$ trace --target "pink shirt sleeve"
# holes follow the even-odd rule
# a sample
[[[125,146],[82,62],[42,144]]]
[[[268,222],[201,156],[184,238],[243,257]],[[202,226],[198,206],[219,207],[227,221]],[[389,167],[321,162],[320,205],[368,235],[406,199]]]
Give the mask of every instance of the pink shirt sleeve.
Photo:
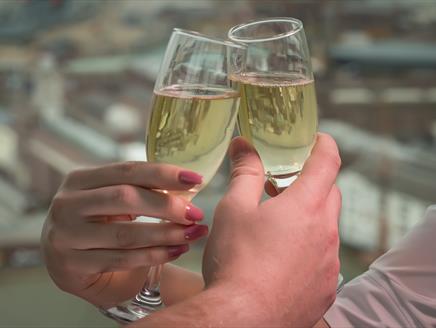
[[[344,286],[333,305],[326,313],[324,318],[332,328],[353,327],[436,327],[436,204],[427,209],[424,221],[416,227],[403,238],[401,242],[373,263],[367,272],[356,278]]]

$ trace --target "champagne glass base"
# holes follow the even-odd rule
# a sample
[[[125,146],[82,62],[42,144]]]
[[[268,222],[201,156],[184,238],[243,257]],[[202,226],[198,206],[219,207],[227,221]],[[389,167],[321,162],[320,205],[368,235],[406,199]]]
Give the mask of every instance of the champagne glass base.
[[[301,171],[297,171],[292,173],[280,175],[273,175],[269,172],[268,171],[266,175],[269,182],[270,181],[273,186],[277,192],[277,193],[281,193],[281,192],[292,184],[298,177]]]
[[[143,318],[151,314],[164,308],[159,292],[152,290],[148,290],[144,288],[134,299],[108,309],[100,309],[101,312],[106,316],[122,324],[128,324]]]

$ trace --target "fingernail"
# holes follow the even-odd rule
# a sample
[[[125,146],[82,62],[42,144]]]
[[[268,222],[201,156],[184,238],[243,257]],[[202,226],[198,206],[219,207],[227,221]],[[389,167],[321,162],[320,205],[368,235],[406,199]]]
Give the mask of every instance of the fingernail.
[[[201,237],[207,235],[208,231],[208,226],[204,225],[191,225],[185,229],[185,239],[189,240],[193,240]]]
[[[188,204],[186,207],[185,218],[190,221],[196,222],[202,220],[204,216],[204,214],[202,210],[200,208],[196,207],[192,204]]]
[[[181,171],[179,174],[179,181],[186,184],[201,184],[202,182],[202,176],[194,172],[190,171]]]
[[[168,249],[168,253],[170,257],[175,257],[179,256],[184,253],[188,251],[189,249],[189,245],[185,244],[183,245],[173,246],[169,246]]]

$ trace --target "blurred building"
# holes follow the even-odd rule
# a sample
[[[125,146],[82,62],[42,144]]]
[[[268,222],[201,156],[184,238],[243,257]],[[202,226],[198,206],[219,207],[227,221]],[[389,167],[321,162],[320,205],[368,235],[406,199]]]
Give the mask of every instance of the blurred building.
[[[436,171],[436,153],[430,153],[418,146],[407,146],[400,143],[391,138],[374,135],[369,132],[336,120],[324,120],[321,125],[321,130],[330,133],[338,142],[344,161],[344,167],[338,180],[338,184],[342,192],[343,198],[343,204],[340,229],[342,241],[346,244],[373,255],[377,256],[384,252],[391,247],[424,216],[425,209],[435,201],[436,187],[433,182]]]
[[[343,243],[361,251],[368,263],[395,243],[423,217],[426,207],[435,202],[435,188],[432,182],[436,173],[436,140],[433,135],[436,118],[436,103],[434,97],[436,89],[436,46],[431,31],[436,21],[436,12],[431,2],[409,1],[370,1],[352,2],[331,2],[324,11],[324,24],[328,40],[319,60],[324,64],[324,69],[318,77],[317,85],[321,117],[328,118],[321,127],[333,135],[338,142],[345,164],[338,181],[343,193],[343,208],[341,218],[341,235]]]

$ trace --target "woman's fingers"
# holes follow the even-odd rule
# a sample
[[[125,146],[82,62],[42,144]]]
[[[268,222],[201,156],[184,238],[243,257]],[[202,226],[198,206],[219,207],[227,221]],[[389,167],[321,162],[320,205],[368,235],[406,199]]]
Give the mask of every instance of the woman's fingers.
[[[170,223],[152,223],[130,222],[120,222],[103,223],[91,222],[68,227],[69,231],[65,233],[65,240],[70,236],[75,236],[74,239],[68,241],[69,247],[75,249],[81,250],[92,249],[138,249],[147,247],[162,246],[168,246],[184,244],[194,241],[209,234],[207,225],[194,225],[186,226]]]
[[[75,271],[75,268],[79,268],[80,273],[98,273],[131,270],[137,268],[162,264],[176,259],[181,255],[189,250],[189,245],[184,244],[165,247],[155,247],[127,250],[112,250],[108,249],[84,250],[72,250],[68,255],[69,260],[67,265],[71,266],[71,271]]]
[[[107,215],[124,215],[127,213],[134,216],[142,215],[146,216],[159,218],[182,224],[188,225],[202,220],[204,215],[201,209],[181,197],[150,190],[130,185],[118,185],[89,190],[75,191],[70,193],[69,199],[69,203],[73,205],[80,214],[87,217]]]
[[[176,190],[188,190],[194,186],[202,183],[202,179],[201,175],[191,171],[183,169],[173,165],[159,163],[137,162],[122,162],[98,167],[78,170],[71,172],[66,178],[64,184],[64,189],[75,190],[82,190],[99,188],[109,186],[125,184],[134,185],[149,189]]]

